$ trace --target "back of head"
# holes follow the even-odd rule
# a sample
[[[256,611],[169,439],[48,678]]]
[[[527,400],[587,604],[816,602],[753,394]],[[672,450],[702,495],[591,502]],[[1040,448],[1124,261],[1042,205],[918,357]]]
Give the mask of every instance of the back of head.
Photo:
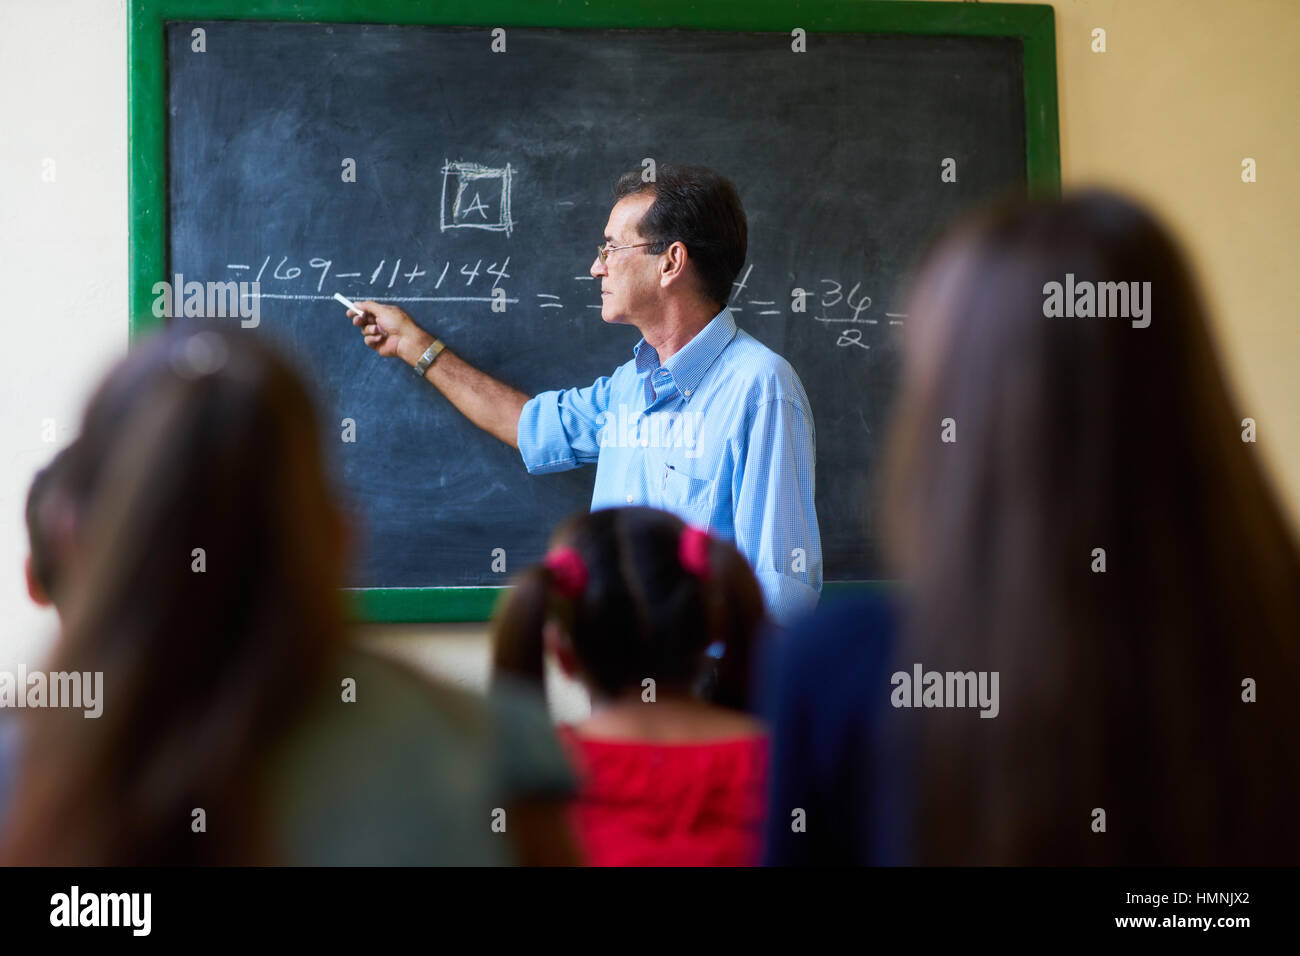
[[[544,630],[550,622],[567,637],[584,680],[593,693],[610,699],[641,688],[643,679],[653,679],[658,693],[690,693],[706,666],[705,650],[716,641],[725,645],[715,702],[743,709],[748,703],[752,646],[763,620],[763,603],[758,583],[743,556],[731,545],[688,528],[679,518],[650,508],[634,507],[600,510],[575,517],[558,529],[553,538],[560,549],[572,549],[581,565],[577,583],[545,561],[520,574],[494,620],[494,671],[541,684]]]
[[[49,670],[103,674],[102,715],[86,720],[81,711],[49,711],[33,717],[8,840],[8,860],[41,863],[226,862],[256,859],[261,843],[256,787],[262,756],[297,713],[343,638],[342,581],[345,544],[340,511],[324,477],[318,421],[307,392],[284,361],[244,332],[177,325],[138,346],[114,369],[92,398],[68,462],[65,487],[75,514],[76,573],[68,583],[64,630]],[[210,832],[191,833],[191,811],[205,809]]]
[[[886,498],[892,554],[914,600],[901,666],[1000,672],[1001,713],[988,721],[960,709],[921,713],[927,770],[922,823],[925,858],[950,862],[1243,863],[1300,854],[1300,830],[1287,806],[1300,794],[1300,753],[1287,738],[1300,719],[1295,692],[1300,676],[1300,560],[1283,516],[1229,398],[1202,302],[1184,258],[1167,231],[1139,206],[1111,194],[1091,191],[1060,202],[1015,203],[990,211],[947,236],[923,262],[909,309],[906,374],[892,439]],[[1106,809],[1111,823],[1103,835],[1091,829],[1093,808]],[[1245,680],[1260,681],[1259,703],[1243,702]]]
[[[25,508],[25,517],[29,547],[29,590],[34,584],[33,597],[39,591],[41,602],[59,604],[70,548],[67,531],[67,504],[63,486],[68,460],[71,454],[71,448],[63,448],[36,473],[30,485]]]
[[[662,254],[673,242],[683,242],[697,273],[700,294],[721,309],[729,300],[733,283],[744,264],[747,252],[747,219],[736,189],[728,179],[703,166],[665,164],[657,165],[653,180],[646,181],[641,170],[628,171],[616,183],[613,191],[616,201],[632,195],[651,193],[656,198],[639,223],[640,234],[654,243],[647,251]]]

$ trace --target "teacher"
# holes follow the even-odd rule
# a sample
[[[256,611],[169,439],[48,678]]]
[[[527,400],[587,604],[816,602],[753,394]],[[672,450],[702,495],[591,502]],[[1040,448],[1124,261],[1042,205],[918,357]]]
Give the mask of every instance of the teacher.
[[[546,474],[595,462],[597,469],[591,509],[636,504],[662,509],[735,544],[755,569],[772,619],[784,625],[815,607],[822,583],[821,543],[814,503],[815,439],[811,409],[802,383],[787,361],[738,328],[726,302],[747,254],[747,220],[736,190],[727,179],[704,167],[664,165],[648,183],[637,170],[623,175],[614,186],[615,202],[589,273],[601,281],[601,317],[605,323],[634,325],[642,335],[628,362],[586,387],[547,391],[531,397],[467,364],[399,307],[365,300],[349,313],[370,348],[409,363],[474,424],[518,450],[530,474]]]

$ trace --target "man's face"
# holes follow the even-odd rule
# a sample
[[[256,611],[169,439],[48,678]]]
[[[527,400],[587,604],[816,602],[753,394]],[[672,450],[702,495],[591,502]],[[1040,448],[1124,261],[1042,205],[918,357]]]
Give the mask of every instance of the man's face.
[[[649,253],[647,246],[610,251],[604,264],[597,255],[589,272],[601,282],[601,316],[606,323],[635,324],[653,310],[659,294],[658,267],[660,257]],[[613,208],[605,228],[604,241],[612,246],[628,246],[647,241],[637,230],[642,217],[655,201],[652,192],[623,197]]]

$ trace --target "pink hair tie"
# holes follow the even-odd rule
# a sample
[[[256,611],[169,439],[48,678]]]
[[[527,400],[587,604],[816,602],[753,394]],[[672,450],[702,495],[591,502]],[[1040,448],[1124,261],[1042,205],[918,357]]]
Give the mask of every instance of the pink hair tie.
[[[552,573],[557,590],[565,597],[574,600],[581,596],[587,587],[588,575],[586,566],[578,552],[573,547],[562,547],[548,553],[542,562]]]
[[[703,580],[707,580],[710,575],[709,548],[711,539],[706,531],[688,525],[682,532],[679,542],[678,556],[683,568]]]

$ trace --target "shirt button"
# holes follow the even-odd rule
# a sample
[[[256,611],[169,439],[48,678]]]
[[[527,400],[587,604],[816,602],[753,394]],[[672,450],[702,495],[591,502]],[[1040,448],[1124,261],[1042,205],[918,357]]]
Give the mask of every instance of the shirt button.
[[[692,394],[692,390],[691,389],[687,389],[684,391],[684,395],[688,397]]]
[[[633,495],[628,495],[626,496],[626,500],[629,505],[633,502]]]

